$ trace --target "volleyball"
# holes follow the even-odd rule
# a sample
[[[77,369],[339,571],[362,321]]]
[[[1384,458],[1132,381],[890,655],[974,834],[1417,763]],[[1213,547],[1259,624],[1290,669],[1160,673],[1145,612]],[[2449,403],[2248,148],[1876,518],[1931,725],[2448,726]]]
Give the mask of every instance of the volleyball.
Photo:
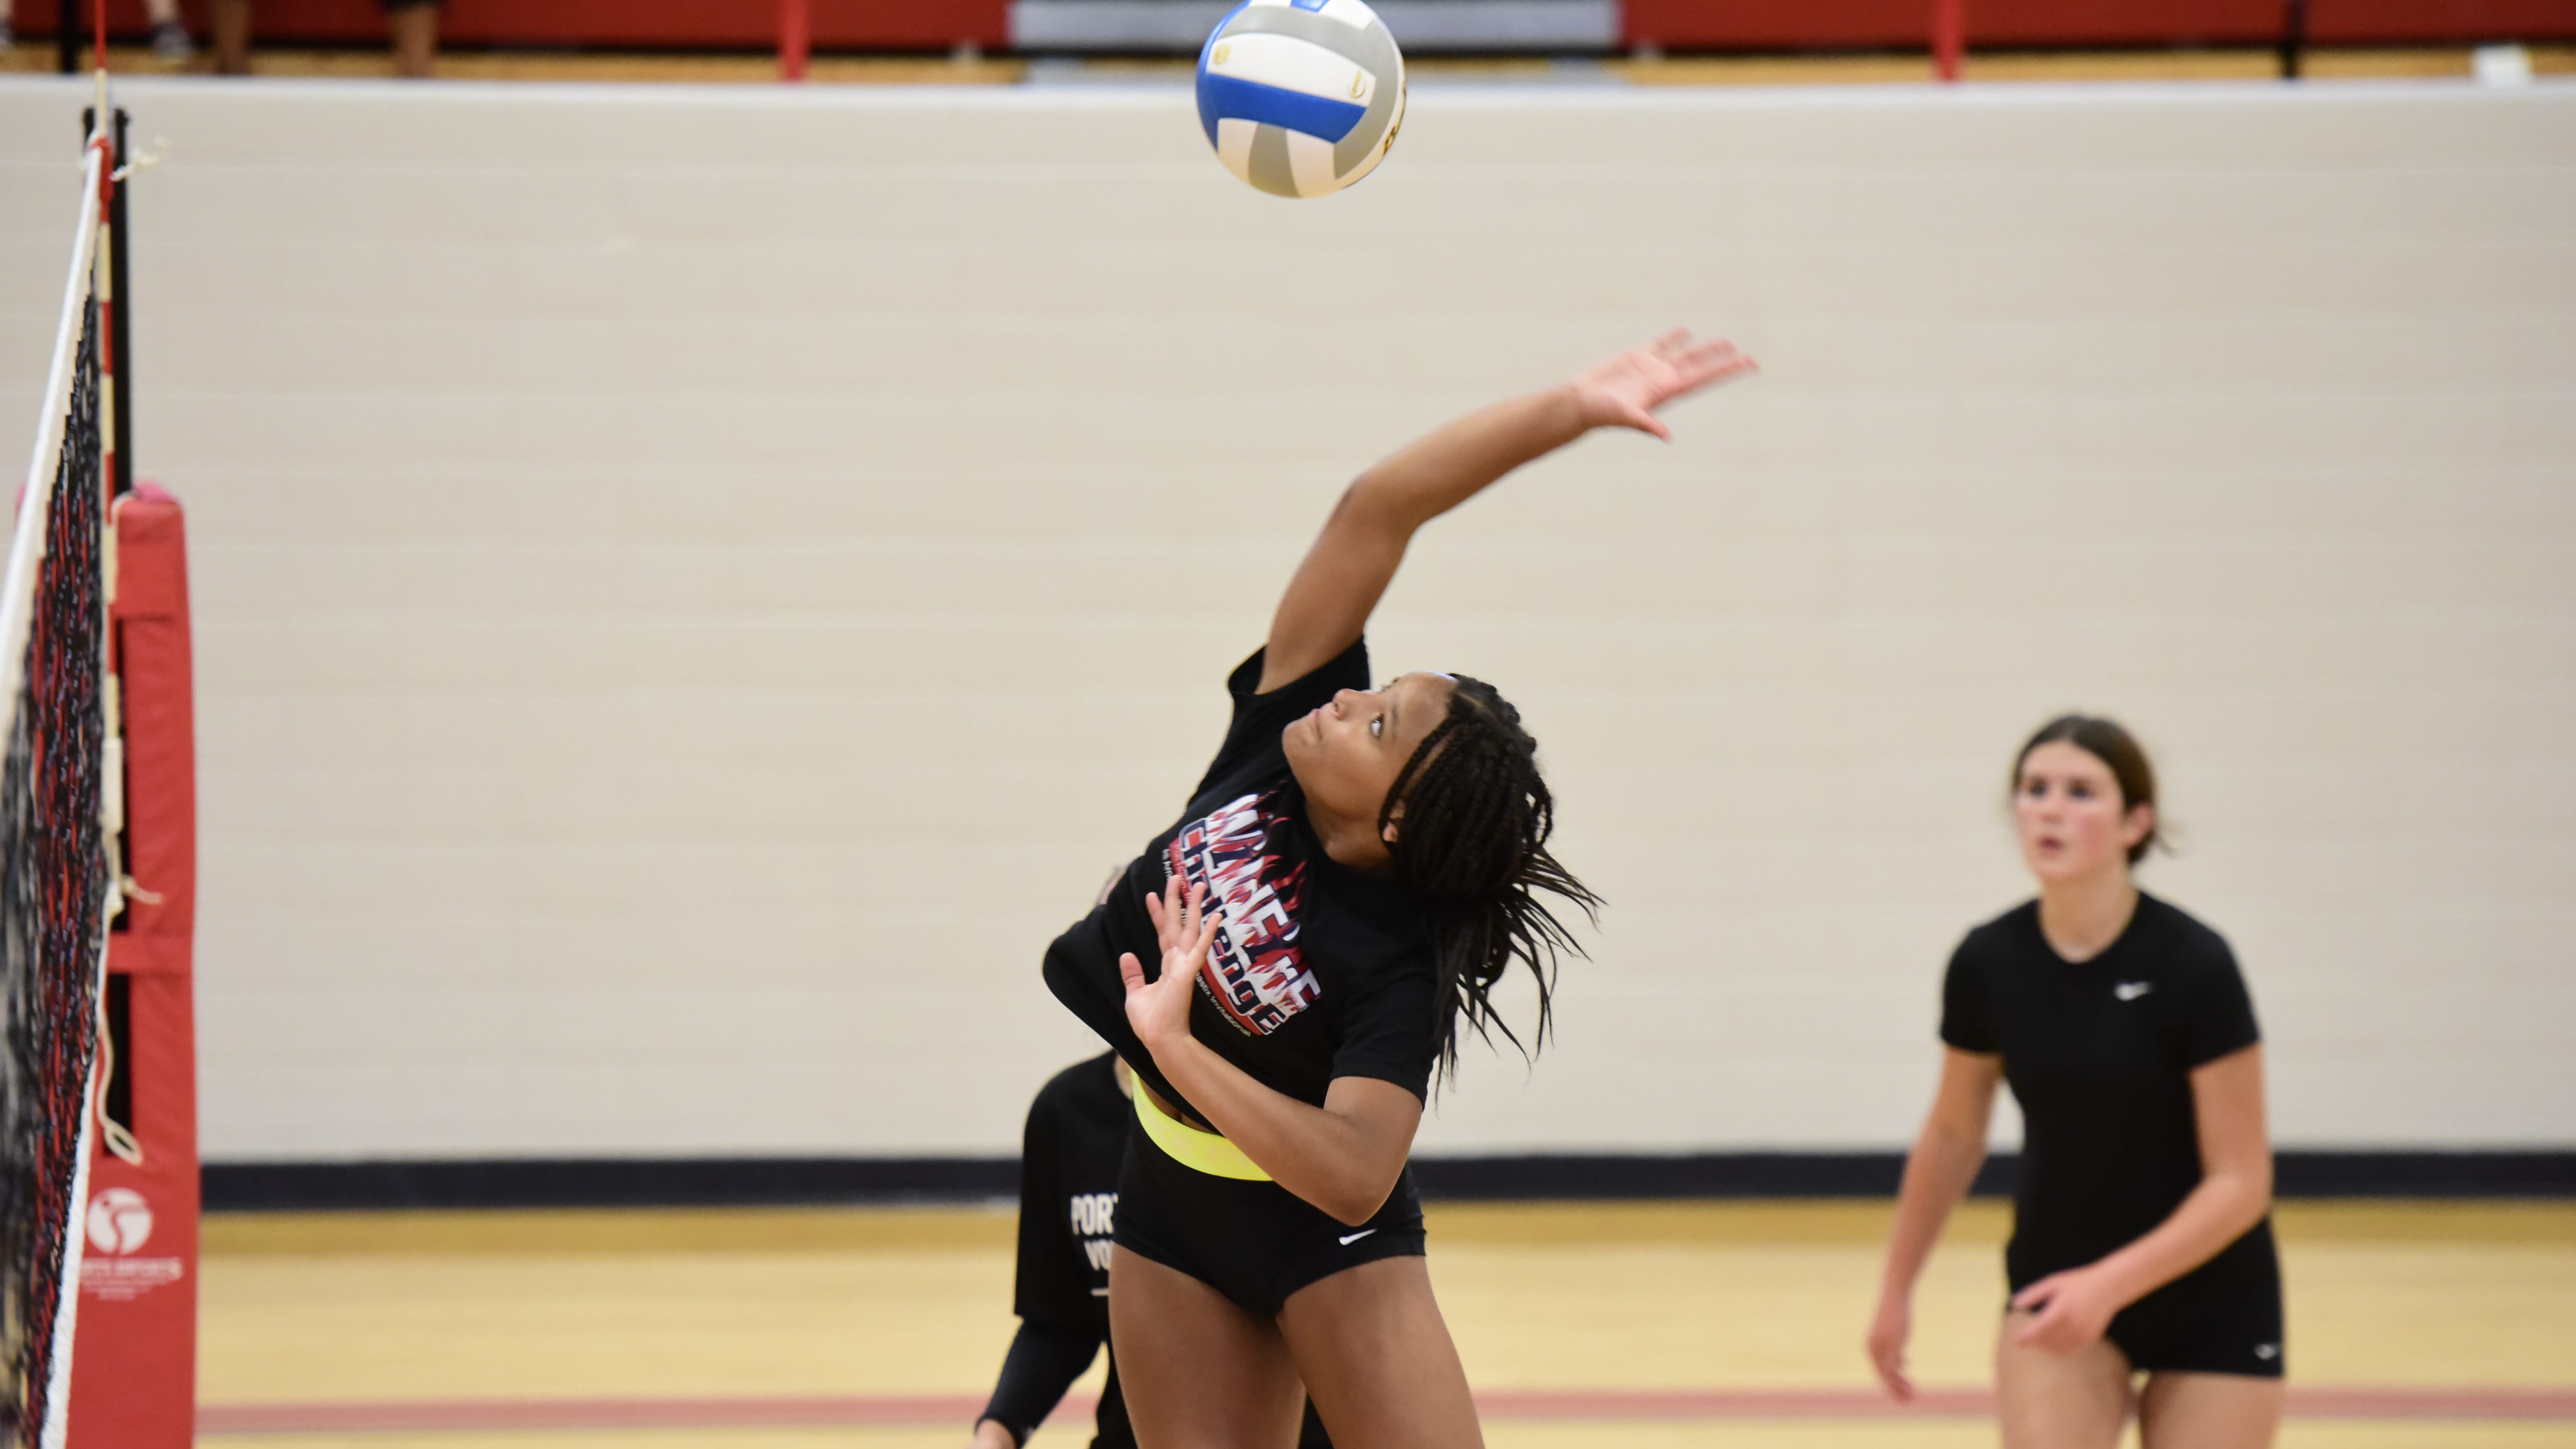
[[[1220,21],[1201,50],[1195,90],[1203,129],[1220,160],[1236,177],[1265,192],[1286,197],[1314,197],[1338,191],[1368,175],[1386,155],[1400,129],[1406,104],[1403,59],[1387,26],[1363,0],[1245,0]]]

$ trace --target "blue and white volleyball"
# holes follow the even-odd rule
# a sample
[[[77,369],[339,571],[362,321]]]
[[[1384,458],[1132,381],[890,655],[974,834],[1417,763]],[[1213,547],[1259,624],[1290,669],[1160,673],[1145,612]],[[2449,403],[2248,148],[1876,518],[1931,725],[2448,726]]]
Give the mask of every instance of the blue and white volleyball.
[[[1390,149],[1404,119],[1405,89],[1402,56],[1384,23],[1363,0],[1244,0],[1219,23],[1202,49],[1195,90],[1203,129],[1223,164],[1240,179],[1265,192],[1288,197],[1313,197],[1341,190],[1370,173]]]

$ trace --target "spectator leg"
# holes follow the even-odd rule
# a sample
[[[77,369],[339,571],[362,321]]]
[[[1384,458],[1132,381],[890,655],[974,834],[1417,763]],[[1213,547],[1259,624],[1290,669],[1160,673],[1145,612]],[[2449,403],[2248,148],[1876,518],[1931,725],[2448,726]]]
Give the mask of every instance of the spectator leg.
[[[213,39],[216,73],[228,75],[247,75],[251,73],[250,52],[252,24],[251,0],[210,0],[210,22]]]
[[[408,3],[395,6],[387,11],[396,74],[406,78],[427,79],[434,74],[440,7],[435,3]]]

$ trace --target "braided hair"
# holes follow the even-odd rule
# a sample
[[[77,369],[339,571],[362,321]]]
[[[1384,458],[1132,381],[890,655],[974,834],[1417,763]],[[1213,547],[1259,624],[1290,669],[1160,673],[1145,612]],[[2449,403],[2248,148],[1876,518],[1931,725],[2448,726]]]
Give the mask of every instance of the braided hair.
[[[1527,1056],[1550,1035],[1557,960],[1561,950],[1583,955],[1582,947],[1535,893],[1544,890],[1576,905],[1596,923],[1600,900],[1556,860],[1545,846],[1553,827],[1553,799],[1535,763],[1536,742],[1522,726],[1518,710],[1483,681],[1457,675],[1449,714],[1415,749],[1389,791],[1377,822],[1382,840],[1391,821],[1400,827],[1389,851],[1404,882],[1431,902],[1441,1076],[1455,1077],[1460,1019],[1487,1041],[1497,1029]],[[1526,1045],[1496,1011],[1489,994],[1517,959],[1529,968],[1539,993],[1536,1031]]]

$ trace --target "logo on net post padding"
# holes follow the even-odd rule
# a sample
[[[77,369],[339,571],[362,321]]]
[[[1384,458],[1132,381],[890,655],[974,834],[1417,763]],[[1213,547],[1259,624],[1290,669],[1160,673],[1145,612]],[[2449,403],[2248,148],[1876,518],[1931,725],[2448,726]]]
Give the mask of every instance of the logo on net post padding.
[[[92,1250],[123,1257],[137,1252],[149,1238],[153,1225],[153,1216],[148,1202],[142,1194],[130,1188],[110,1187],[101,1191],[92,1199],[87,1218],[87,1238]]]
[[[127,1187],[107,1187],[92,1197],[85,1220],[86,1250],[80,1273],[80,1286],[85,1295],[110,1300],[133,1299],[183,1277],[184,1265],[177,1256],[136,1257],[152,1235],[155,1220],[149,1203],[142,1193]]]

